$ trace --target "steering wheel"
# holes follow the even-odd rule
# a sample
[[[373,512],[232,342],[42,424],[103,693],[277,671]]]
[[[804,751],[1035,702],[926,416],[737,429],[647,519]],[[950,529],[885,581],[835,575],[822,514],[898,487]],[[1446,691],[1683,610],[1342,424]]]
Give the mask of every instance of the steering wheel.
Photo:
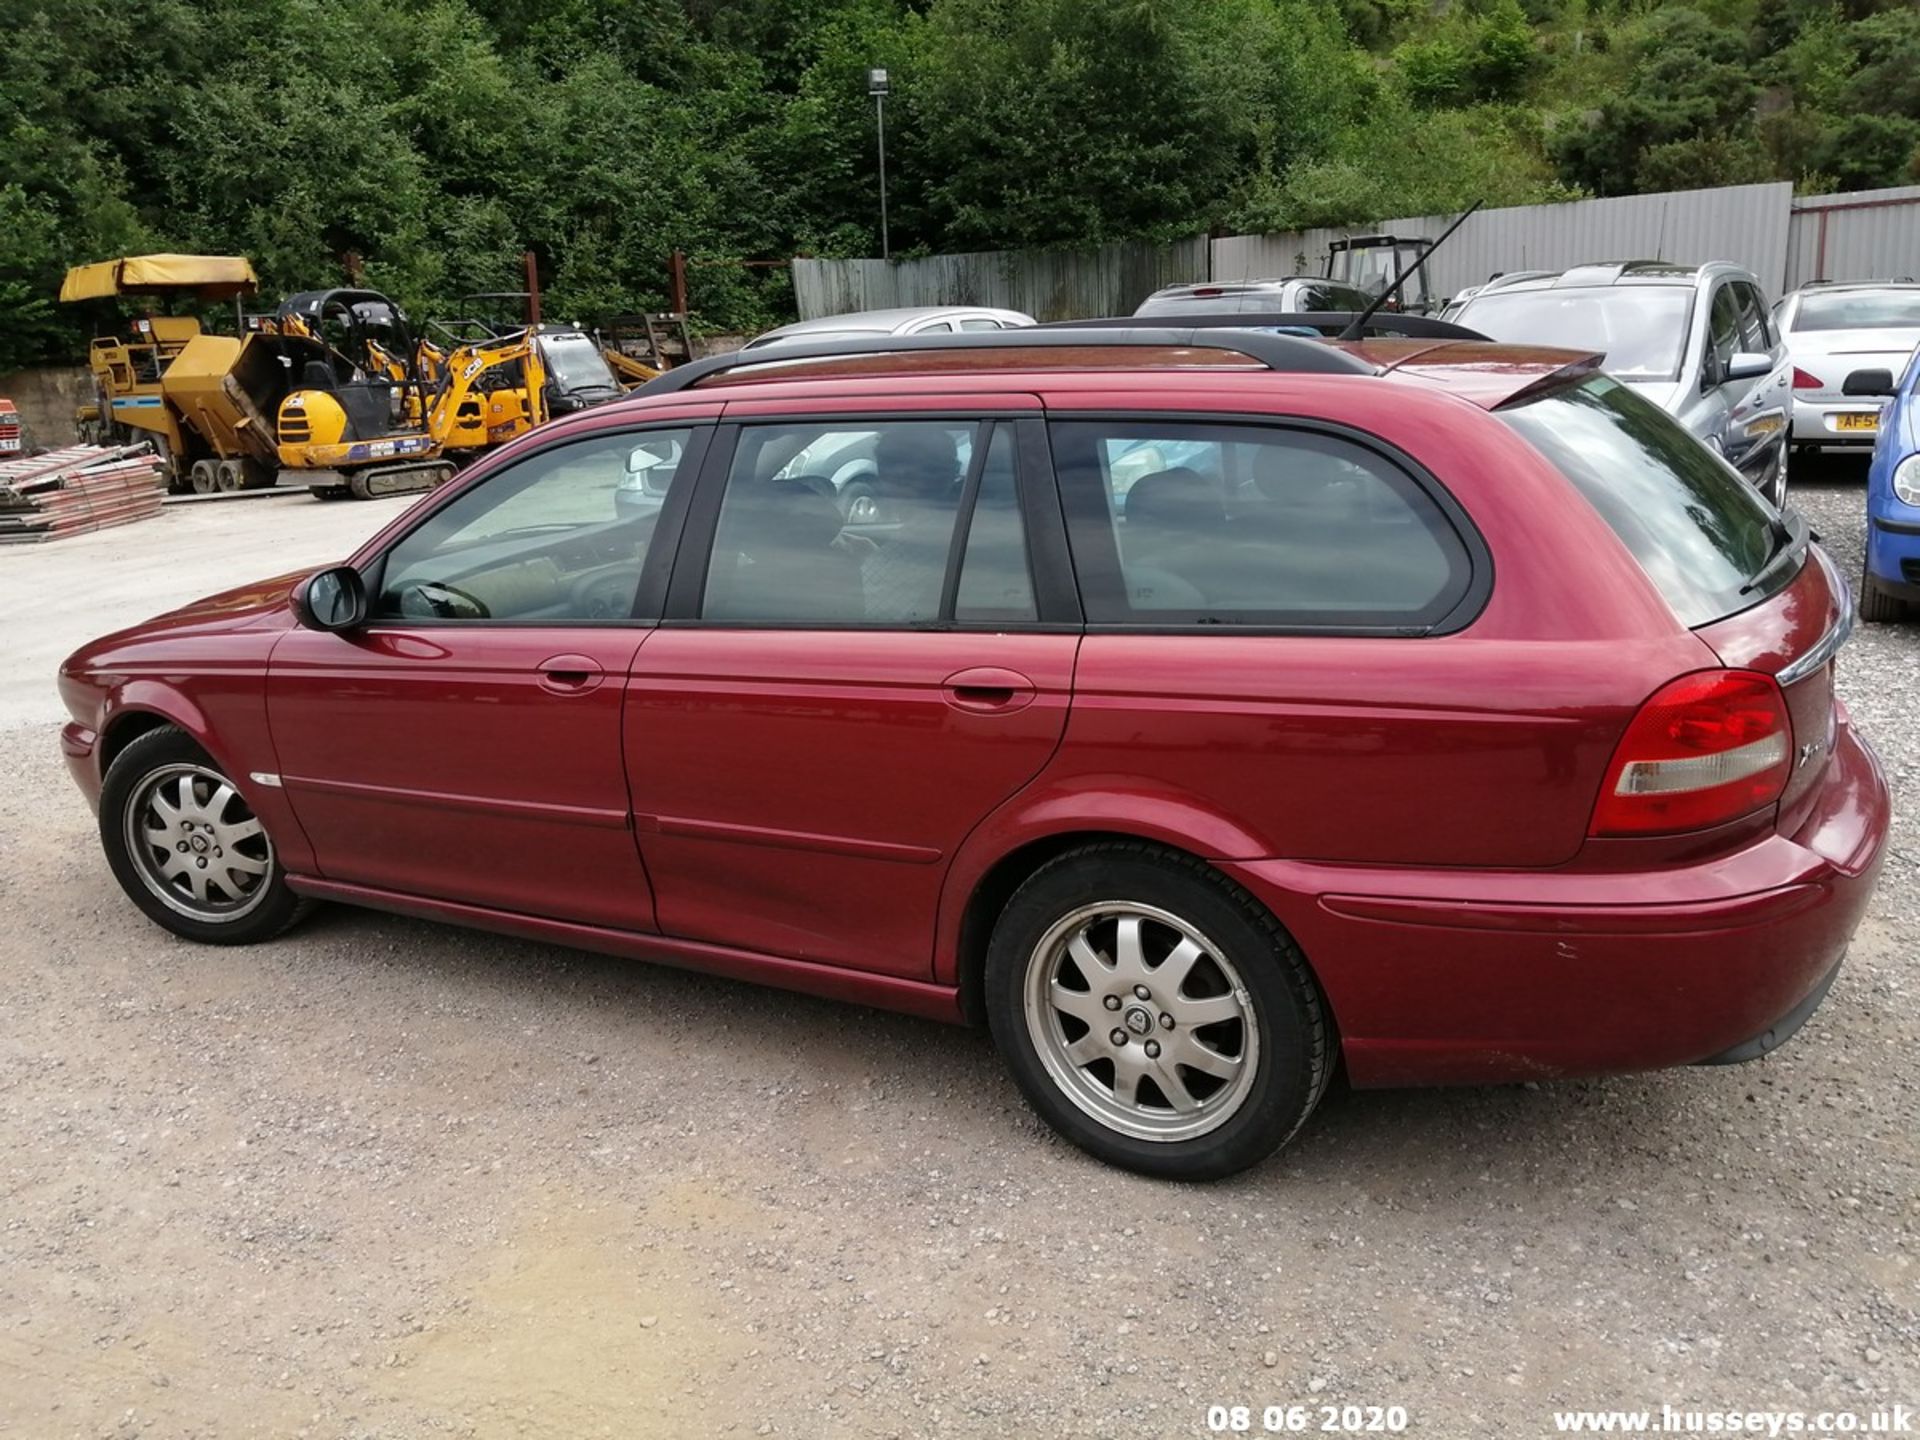
[[[456,587],[439,582],[422,581],[409,584],[400,594],[400,607],[403,615],[424,615],[432,618],[473,619],[491,618],[489,608],[476,597]]]
[[[630,569],[600,572],[576,582],[571,592],[571,609],[573,617],[598,620],[629,619],[633,610],[638,576]]]

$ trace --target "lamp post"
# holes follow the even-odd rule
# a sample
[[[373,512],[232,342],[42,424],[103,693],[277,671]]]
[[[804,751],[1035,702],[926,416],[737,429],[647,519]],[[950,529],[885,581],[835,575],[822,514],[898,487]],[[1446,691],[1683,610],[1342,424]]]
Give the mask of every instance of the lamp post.
[[[882,259],[890,259],[890,248],[887,211],[884,104],[889,88],[888,71],[884,68],[870,68],[868,72],[869,94],[875,99],[878,148]]]

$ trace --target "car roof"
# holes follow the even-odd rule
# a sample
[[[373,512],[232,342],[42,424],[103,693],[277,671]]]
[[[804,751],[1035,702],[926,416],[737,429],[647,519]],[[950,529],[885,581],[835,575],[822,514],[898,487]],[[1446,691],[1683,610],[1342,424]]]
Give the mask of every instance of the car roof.
[[[1541,272],[1496,285],[1491,282],[1469,299],[1468,303],[1496,290],[1501,294],[1534,293],[1548,290],[1621,286],[1693,286],[1710,273],[1724,273],[1751,279],[1751,274],[1738,265],[1719,261],[1698,265],[1684,265],[1658,260],[1631,260],[1583,264],[1558,272]]]
[[[953,392],[961,380],[968,391],[1040,394],[1089,388],[1140,392],[1143,402],[1164,409],[1185,388],[1216,389],[1230,377],[1236,388],[1305,373],[1356,383],[1416,382],[1490,410],[1526,392],[1596,370],[1602,357],[1592,352],[1452,339],[1371,338],[1358,341],[1324,341],[1221,329],[1135,327],[1108,331],[1004,332],[989,336],[901,337],[880,348],[858,342],[836,341],[764,358],[748,351],[697,362],[641,387],[614,408],[667,399],[810,400],[831,392],[909,395]]]
[[[871,330],[882,333],[918,320],[970,315],[989,315],[997,317],[1017,317],[1024,321],[1029,318],[1020,312],[983,305],[893,307],[851,312],[799,321],[766,332],[757,339],[840,330]]]
[[[1910,279],[1888,280],[1822,281],[1809,282],[1789,293],[1785,298],[1792,299],[1814,294],[1825,294],[1864,290],[1873,291],[1893,290],[1902,291],[1920,290],[1920,283]]]
[[[1185,282],[1160,288],[1148,296],[1147,300],[1191,295],[1235,294],[1280,289],[1290,285],[1307,284],[1347,284],[1320,276],[1291,276],[1287,277],[1255,278]]]

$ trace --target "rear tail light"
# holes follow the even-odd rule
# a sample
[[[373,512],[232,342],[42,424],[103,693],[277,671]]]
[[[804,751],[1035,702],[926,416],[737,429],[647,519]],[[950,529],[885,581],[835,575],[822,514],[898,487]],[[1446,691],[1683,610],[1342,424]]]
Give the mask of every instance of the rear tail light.
[[[1824,383],[1819,378],[1796,366],[1792,372],[1792,389],[1797,390],[1823,389]]]
[[[1772,677],[1752,671],[1722,670],[1690,674],[1665,685],[1641,706],[1616,749],[1589,827],[1593,836],[1645,835],[1706,829],[1744,816],[1778,802],[1791,772],[1792,730],[1782,691]]]

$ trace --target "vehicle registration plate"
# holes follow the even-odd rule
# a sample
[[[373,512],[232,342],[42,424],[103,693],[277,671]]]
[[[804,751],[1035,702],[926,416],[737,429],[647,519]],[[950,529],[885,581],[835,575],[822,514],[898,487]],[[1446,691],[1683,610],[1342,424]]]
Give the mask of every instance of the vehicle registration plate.
[[[1872,432],[1877,429],[1877,413],[1838,414],[1835,418],[1836,429],[1840,431],[1859,431]]]

